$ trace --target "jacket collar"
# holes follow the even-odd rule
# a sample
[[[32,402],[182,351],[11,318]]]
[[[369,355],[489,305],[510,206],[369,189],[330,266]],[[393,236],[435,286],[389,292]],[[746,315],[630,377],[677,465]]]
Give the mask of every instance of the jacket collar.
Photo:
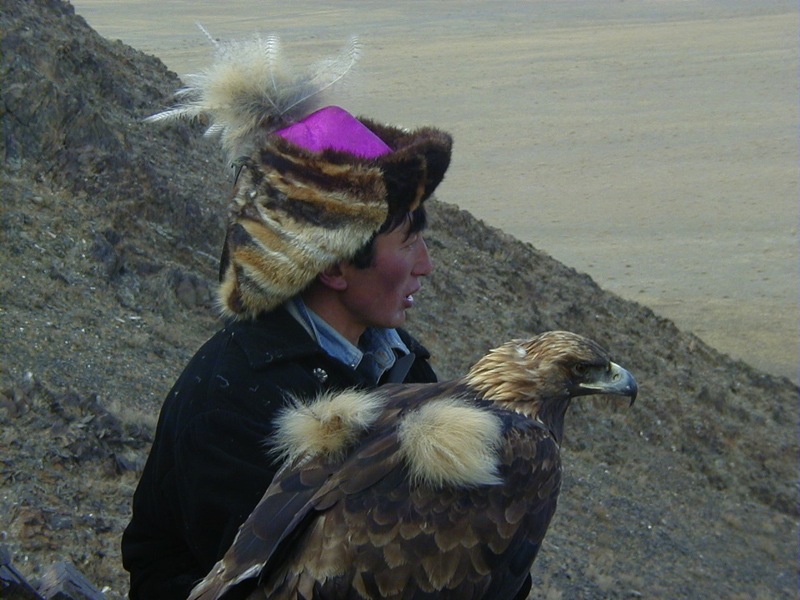
[[[283,306],[263,314],[252,320],[238,320],[228,323],[224,329],[230,333],[231,338],[244,352],[252,369],[262,368],[271,363],[316,355],[327,355],[304,327]],[[409,351],[419,358],[427,359],[431,356],[427,349],[402,329],[398,328],[396,332]]]
[[[242,350],[246,356],[251,368],[256,369],[278,361],[292,360],[301,357],[322,353],[320,346],[315,342],[303,326],[283,308],[279,307],[252,320],[239,320],[229,323],[225,328],[235,342]]]

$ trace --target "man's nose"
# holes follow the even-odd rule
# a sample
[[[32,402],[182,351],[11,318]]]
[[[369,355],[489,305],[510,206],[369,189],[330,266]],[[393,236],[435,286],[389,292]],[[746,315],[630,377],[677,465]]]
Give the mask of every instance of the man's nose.
[[[422,238],[419,247],[419,255],[415,264],[414,274],[420,276],[427,276],[433,271],[433,265],[428,250],[427,245]]]

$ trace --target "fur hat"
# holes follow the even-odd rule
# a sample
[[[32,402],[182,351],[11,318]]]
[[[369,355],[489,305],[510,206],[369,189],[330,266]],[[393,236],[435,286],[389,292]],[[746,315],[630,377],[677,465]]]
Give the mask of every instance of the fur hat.
[[[230,159],[239,168],[228,218],[228,228],[221,261],[219,301],[224,316],[250,319],[283,303],[309,285],[322,270],[339,261],[351,259],[390,217],[413,211],[431,195],[444,176],[450,160],[452,140],[448,134],[431,127],[410,131],[355,117],[335,105],[319,109],[322,93],[344,76],[358,58],[358,46],[354,38],[339,57],[322,61],[303,74],[288,67],[275,37],[219,45],[216,62],[206,73],[188,78],[191,85],[178,92],[187,102],[154,116],[150,120],[204,116],[212,122],[206,134],[219,134]]]

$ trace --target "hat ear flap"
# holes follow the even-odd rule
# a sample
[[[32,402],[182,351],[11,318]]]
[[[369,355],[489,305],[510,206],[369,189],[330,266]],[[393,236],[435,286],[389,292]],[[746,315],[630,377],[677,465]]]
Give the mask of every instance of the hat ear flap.
[[[408,212],[417,208],[421,202],[427,199],[441,182],[449,165],[453,147],[453,139],[448,133],[433,127],[423,127],[411,131],[377,123],[368,119],[361,120],[368,127],[392,149],[392,153],[376,158],[375,162],[383,173],[384,181],[388,193],[389,213]]]
[[[423,199],[428,198],[443,179],[450,163],[452,140],[448,135],[442,144],[435,145],[425,152],[426,170],[425,189]]]
[[[426,164],[424,158],[419,155],[413,155],[401,161],[391,162],[381,165],[384,183],[387,191],[387,200],[389,207],[389,214],[394,215],[403,212],[410,212],[416,209],[425,196]]]
[[[413,211],[432,194],[444,177],[450,161],[452,145],[452,139],[449,134],[432,128],[422,128],[413,132],[401,132],[382,125],[380,132],[388,136],[392,134],[390,144],[394,142],[393,153],[378,158],[377,162],[383,173],[384,183],[387,189],[387,198],[390,214]]]

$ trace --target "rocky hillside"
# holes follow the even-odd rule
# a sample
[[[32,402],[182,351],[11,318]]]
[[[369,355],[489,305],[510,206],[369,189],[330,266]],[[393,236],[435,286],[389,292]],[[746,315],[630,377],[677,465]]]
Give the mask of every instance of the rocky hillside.
[[[0,221],[0,437],[0,542],[10,550],[17,568],[33,579],[52,561],[71,560],[112,599],[126,594],[126,576],[120,565],[119,538],[129,516],[131,496],[150,444],[161,400],[189,357],[219,325],[211,305],[229,181],[216,147],[193,125],[154,127],[141,119],[169,104],[179,81],[159,60],[96,34],[67,4],[56,0],[0,0],[2,205]],[[574,330],[597,339],[637,376],[642,390],[634,408],[603,400],[580,401],[568,414],[564,447],[566,471],[562,500],[534,572],[534,597],[552,599],[609,598],[795,598],[797,594],[797,387],[724,356],[647,308],[605,292],[590,278],[480,222],[454,206],[431,201],[430,245],[437,267],[419,296],[410,327],[432,350],[441,377],[456,376],[487,349],[508,339],[554,328]]]

